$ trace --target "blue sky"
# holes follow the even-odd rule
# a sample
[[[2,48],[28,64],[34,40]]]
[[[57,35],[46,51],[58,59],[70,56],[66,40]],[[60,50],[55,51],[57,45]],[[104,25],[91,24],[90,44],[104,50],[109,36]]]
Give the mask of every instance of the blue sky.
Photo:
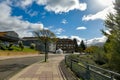
[[[113,8],[113,6],[112,2],[114,2],[114,0],[0,0],[0,18],[1,16],[0,23],[0,31],[7,31],[12,30],[16,31],[19,35],[20,37],[33,36],[32,33],[32,31],[36,30],[43,29],[43,28],[48,29],[55,33],[57,37],[64,38],[72,38],[70,39],[76,38],[80,41],[81,40],[88,40],[88,42],[89,44],[95,42],[104,42],[106,38],[103,36],[100,30],[103,29],[105,30],[106,29],[104,26],[104,20],[106,19],[106,15],[110,12],[115,12]]]

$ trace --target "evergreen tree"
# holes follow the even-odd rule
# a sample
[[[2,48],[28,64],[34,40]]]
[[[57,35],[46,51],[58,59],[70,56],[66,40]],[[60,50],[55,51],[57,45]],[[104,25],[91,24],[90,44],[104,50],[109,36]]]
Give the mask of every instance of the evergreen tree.
[[[86,47],[83,40],[82,40],[79,46],[79,51],[81,52],[85,52],[83,51],[87,48]]]
[[[78,52],[78,48],[77,39],[73,39],[75,46],[75,52]]]
[[[119,70],[120,66],[120,0],[115,0],[114,7],[115,5],[114,10],[115,8],[116,12],[115,14],[110,13],[107,17],[106,21],[105,19],[105,23],[106,29],[107,27],[110,31],[110,34],[108,34],[104,31],[101,31],[105,34],[104,35],[108,37],[108,39],[105,44],[104,47],[105,45],[105,51],[106,51],[109,62],[109,67],[114,70],[120,73],[120,68]]]

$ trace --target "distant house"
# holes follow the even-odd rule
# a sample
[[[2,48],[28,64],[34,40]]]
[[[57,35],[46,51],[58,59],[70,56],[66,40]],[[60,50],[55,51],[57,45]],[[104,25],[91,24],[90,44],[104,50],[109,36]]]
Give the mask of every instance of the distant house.
[[[20,39],[19,38],[18,34],[14,31],[3,31],[5,32],[0,32],[0,39],[1,41],[10,42],[16,42]]]
[[[44,44],[43,43],[39,41],[37,37],[24,37],[23,36],[22,41],[25,47],[26,46],[30,47],[30,46],[33,42],[36,46],[36,49],[42,51],[46,50],[44,48]]]
[[[63,50],[64,54],[65,53],[73,52],[71,53],[75,52],[75,44],[73,40],[69,39],[58,39],[57,43],[56,44],[56,49],[58,50],[59,49]]]
[[[23,37],[22,40],[24,45],[26,46],[30,46],[31,43],[37,43],[38,42],[38,38],[36,37]]]

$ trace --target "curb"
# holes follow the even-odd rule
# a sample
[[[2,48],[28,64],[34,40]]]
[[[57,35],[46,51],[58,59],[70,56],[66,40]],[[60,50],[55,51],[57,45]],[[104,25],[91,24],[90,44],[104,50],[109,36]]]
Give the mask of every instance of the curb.
[[[60,73],[63,79],[63,80],[67,80],[60,66],[60,63],[59,66],[58,65]]]

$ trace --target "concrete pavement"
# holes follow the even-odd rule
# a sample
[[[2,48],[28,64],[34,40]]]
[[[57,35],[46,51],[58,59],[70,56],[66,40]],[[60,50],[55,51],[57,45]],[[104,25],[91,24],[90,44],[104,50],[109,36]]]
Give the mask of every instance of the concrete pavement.
[[[63,77],[65,75],[61,75],[61,71],[59,67],[59,63],[64,59],[64,55],[62,54],[56,54],[59,55],[59,56],[51,58],[49,58],[47,62],[38,62],[24,69],[20,72],[15,75],[11,78],[8,80],[64,80]]]

